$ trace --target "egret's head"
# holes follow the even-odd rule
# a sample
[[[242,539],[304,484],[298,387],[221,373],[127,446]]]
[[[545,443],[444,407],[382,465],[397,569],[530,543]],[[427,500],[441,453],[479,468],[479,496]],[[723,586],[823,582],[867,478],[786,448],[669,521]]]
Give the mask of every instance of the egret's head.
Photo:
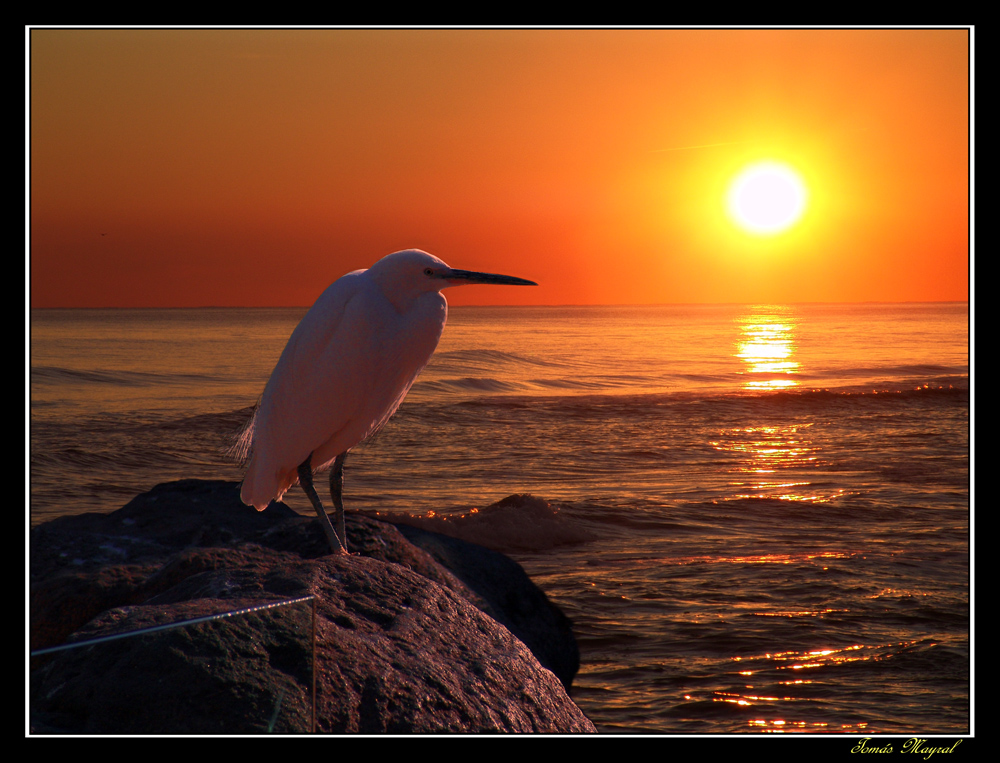
[[[537,285],[535,282],[511,276],[463,270],[452,268],[438,258],[421,250],[411,249],[393,253],[381,259],[370,268],[368,272],[386,288],[411,292],[439,291],[445,287],[468,284]]]
[[[445,263],[427,252],[415,249],[409,249],[392,253],[384,257],[369,268],[368,274],[385,287],[402,288],[412,291],[428,291],[440,288],[439,285],[431,283],[431,279],[426,275],[427,271],[437,272],[449,269]]]

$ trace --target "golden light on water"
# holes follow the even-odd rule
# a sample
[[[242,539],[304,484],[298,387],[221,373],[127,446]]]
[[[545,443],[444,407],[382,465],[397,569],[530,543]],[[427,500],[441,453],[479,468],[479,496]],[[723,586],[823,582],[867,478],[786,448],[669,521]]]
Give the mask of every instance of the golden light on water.
[[[815,670],[826,669],[854,662],[878,661],[909,643],[900,644],[848,644],[844,646],[774,652],[749,657],[735,656],[731,658],[741,668],[733,674],[748,682],[742,690],[735,687],[700,694],[692,692],[684,695],[685,700],[695,702],[709,701],[734,705],[751,711],[755,708],[767,717],[756,716],[747,720],[747,724],[754,729],[776,733],[803,733],[836,730],[842,732],[864,730],[869,724],[865,721],[849,724],[840,724],[834,730],[828,722],[801,719],[808,711],[798,710],[800,706],[814,703],[808,694],[802,694],[800,687],[814,682],[801,676]],[[799,673],[794,677],[784,678],[779,671],[789,671]]]
[[[708,443],[717,450],[741,456],[741,460],[730,469],[737,477],[732,486],[736,491],[733,498],[760,498],[812,502],[825,502],[843,494],[841,489],[832,494],[816,492],[810,479],[803,479],[802,470],[812,468],[819,460],[819,450],[807,437],[810,424],[738,427],[723,432],[721,437]]]
[[[739,427],[729,431],[733,439],[728,443],[718,441],[711,443],[719,449],[749,455],[750,462],[739,470],[743,472],[760,475],[773,473],[784,467],[801,466],[815,461],[814,448],[805,441],[800,431],[808,429],[807,425]],[[797,484],[793,482],[786,485],[791,487]]]
[[[656,563],[660,565],[715,564],[799,564],[816,559],[838,559],[849,558],[849,554],[837,551],[814,553],[810,552],[754,555],[726,556],[701,555],[697,556],[681,556],[658,559]],[[826,614],[841,610],[823,609],[814,611],[802,612],[752,612],[759,616],[804,616],[818,614]]]
[[[716,450],[741,457],[730,471],[737,476],[731,484],[734,489],[733,498],[758,498],[821,503],[842,496],[844,491],[839,489],[832,493],[817,491],[807,471],[818,465],[820,448],[813,442],[809,432],[813,422],[799,422],[794,424],[736,426],[720,431],[718,437],[708,442]],[[732,343],[731,356],[739,362],[745,390],[766,392],[792,389],[801,385],[796,377],[800,372],[796,332],[799,324],[795,307],[778,305],[754,305],[735,319],[736,336]]]
[[[781,306],[755,306],[737,320],[740,333],[736,345],[735,355],[744,365],[743,373],[749,376],[743,387],[750,389],[781,389],[797,386],[799,382],[790,376],[799,372],[800,363],[795,359],[796,346],[795,339],[796,322],[792,308]]]

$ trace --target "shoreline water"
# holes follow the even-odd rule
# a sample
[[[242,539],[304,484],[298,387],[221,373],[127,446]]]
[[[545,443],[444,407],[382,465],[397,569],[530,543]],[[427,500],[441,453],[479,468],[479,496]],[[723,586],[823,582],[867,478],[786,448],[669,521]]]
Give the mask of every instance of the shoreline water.
[[[573,695],[600,729],[666,733],[966,733],[969,722],[969,382],[967,305],[796,306],[607,310],[455,308],[438,352],[387,429],[347,458],[347,508],[465,515],[512,494],[530,493],[554,507],[558,523],[547,527],[541,512],[520,514],[508,550],[575,623],[584,663]],[[221,457],[228,433],[238,428],[296,320],[294,311],[44,314],[32,331],[30,522],[74,508],[114,510],[159,482],[186,477],[240,479],[238,467]],[[292,491],[288,504],[307,517],[312,509]]]

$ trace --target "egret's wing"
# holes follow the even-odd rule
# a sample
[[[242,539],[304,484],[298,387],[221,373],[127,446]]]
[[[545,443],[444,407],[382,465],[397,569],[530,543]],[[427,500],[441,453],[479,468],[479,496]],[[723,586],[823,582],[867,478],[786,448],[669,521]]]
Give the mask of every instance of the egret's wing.
[[[344,320],[346,325],[357,326],[348,334],[345,361],[347,367],[343,375],[351,380],[352,389],[360,392],[360,396],[352,397],[352,407],[346,426],[313,451],[313,464],[317,469],[329,465],[336,456],[374,434],[391,418],[435,350],[447,318],[447,304],[443,296],[436,291],[420,295],[401,313],[378,291],[357,302],[359,317],[356,322],[350,314],[354,307],[352,303]],[[328,394],[337,395],[332,389]]]
[[[356,408],[362,390],[347,370],[357,364],[358,336],[364,333],[358,302],[364,302],[365,283],[351,274],[333,283],[306,314],[293,332],[265,388],[253,425],[250,459],[241,494],[244,502],[263,509],[271,499],[278,498],[297,480],[296,468],[315,449],[348,423],[350,411]]]

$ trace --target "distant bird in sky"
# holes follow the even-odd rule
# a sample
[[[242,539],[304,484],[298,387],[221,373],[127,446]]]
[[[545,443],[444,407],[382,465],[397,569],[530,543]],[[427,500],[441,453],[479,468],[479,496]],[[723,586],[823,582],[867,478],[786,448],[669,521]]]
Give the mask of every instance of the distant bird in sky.
[[[255,412],[240,436],[234,451],[248,464],[241,489],[241,501],[262,511],[298,481],[314,507],[334,553],[347,554],[343,500],[343,469],[346,452],[381,429],[394,413],[435,350],[447,319],[447,301],[440,292],[445,287],[470,284],[538,285],[531,281],[509,276],[454,269],[429,253],[414,249],[391,253],[366,270],[349,272],[328,287],[295,328],[268,381]],[[335,530],[313,486],[313,473],[331,466],[330,487],[337,525]]]

